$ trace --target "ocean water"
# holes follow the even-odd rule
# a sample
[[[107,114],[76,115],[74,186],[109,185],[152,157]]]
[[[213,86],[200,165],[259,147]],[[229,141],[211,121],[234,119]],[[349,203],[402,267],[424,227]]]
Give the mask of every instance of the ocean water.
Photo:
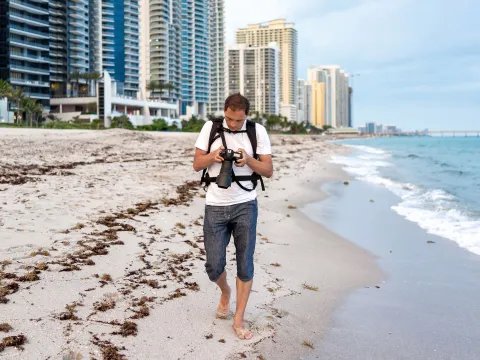
[[[385,187],[398,196],[402,200],[391,208],[408,220],[416,223],[427,232],[455,241],[461,247],[480,255],[480,138],[474,137],[393,137],[389,138],[357,139],[340,142],[354,150],[347,156],[336,156],[331,159],[332,163],[341,164],[346,171],[359,180]]]

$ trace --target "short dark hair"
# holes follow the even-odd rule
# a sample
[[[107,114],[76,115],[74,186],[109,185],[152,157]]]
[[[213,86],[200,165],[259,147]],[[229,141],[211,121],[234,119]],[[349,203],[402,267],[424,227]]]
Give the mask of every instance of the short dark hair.
[[[225,111],[229,108],[234,111],[243,110],[244,110],[246,115],[248,115],[250,110],[250,103],[248,99],[239,93],[234,93],[227,97],[224,104],[224,111]]]

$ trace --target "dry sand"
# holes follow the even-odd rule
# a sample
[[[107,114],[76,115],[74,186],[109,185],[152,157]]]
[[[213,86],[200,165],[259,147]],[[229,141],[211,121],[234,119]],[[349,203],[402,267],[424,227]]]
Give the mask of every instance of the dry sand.
[[[54,131],[15,129],[0,129],[0,324],[7,323],[13,328],[7,333],[0,332],[0,339],[23,334],[26,342],[20,348],[0,346],[0,358],[37,359],[74,359],[80,354],[87,359],[298,359],[312,351],[302,342],[321,338],[330,321],[332,311],[350,290],[376,281],[379,273],[369,254],[308,219],[301,211],[302,205],[323,198],[318,186],[322,182],[347,178],[340,169],[326,161],[333,154],[345,149],[314,136],[272,136],[275,175],[266,181],[267,192],[259,192],[259,217],[254,286],[246,316],[256,336],[250,341],[237,340],[231,328],[231,320],[216,320],[214,316],[220,292],[205,274],[202,235],[204,192],[195,181],[200,177],[192,168],[195,134],[173,133],[143,133],[119,130],[97,131]],[[234,248],[231,242],[228,257],[229,280],[233,283],[235,274]]]

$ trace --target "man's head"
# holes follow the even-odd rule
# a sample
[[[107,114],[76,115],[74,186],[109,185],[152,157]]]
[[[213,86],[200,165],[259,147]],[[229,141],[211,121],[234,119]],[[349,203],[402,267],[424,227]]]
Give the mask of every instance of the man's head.
[[[247,98],[238,93],[229,96],[225,101],[224,107],[225,119],[229,129],[233,131],[237,131],[241,129],[249,113],[250,108],[250,104]]]

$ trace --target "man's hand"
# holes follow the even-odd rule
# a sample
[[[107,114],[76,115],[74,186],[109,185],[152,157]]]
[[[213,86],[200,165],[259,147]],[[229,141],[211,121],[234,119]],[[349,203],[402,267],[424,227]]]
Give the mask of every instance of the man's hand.
[[[236,151],[239,152],[242,154],[242,159],[237,160],[235,163],[235,164],[237,167],[241,167],[245,166],[249,162],[249,158],[251,158],[251,156],[247,154],[247,153],[244,149],[240,148]]]
[[[218,163],[222,163],[224,160],[225,159],[220,156],[220,153],[224,148],[223,144],[220,148],[215,151],[211,153],[214,160],[214,162]]]

